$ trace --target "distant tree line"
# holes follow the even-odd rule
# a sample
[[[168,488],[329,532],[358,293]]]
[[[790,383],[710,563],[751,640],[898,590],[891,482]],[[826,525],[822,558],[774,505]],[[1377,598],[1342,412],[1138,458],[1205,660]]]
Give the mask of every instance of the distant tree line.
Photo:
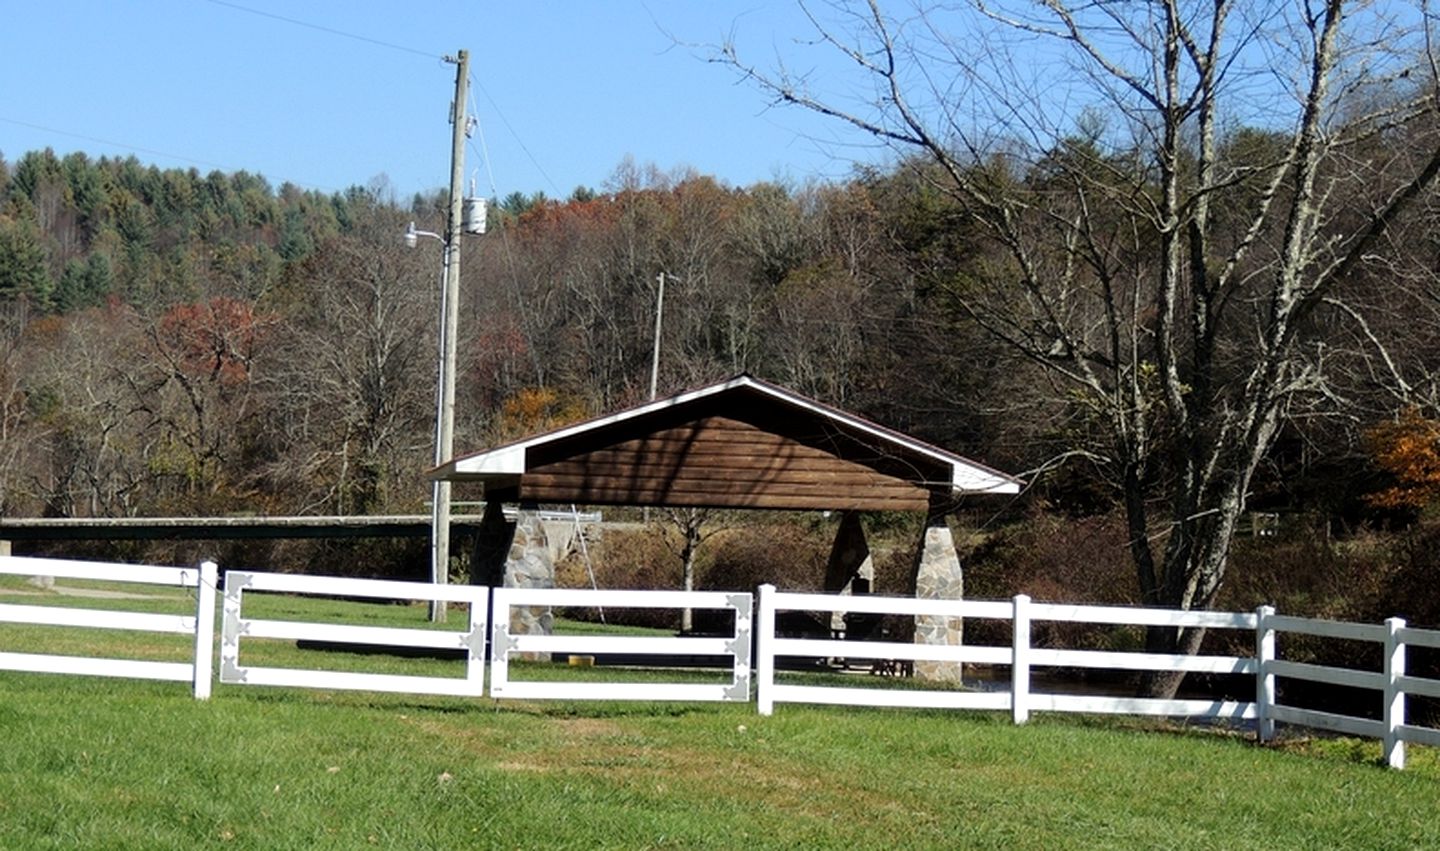
[[[9,515],[88,516],[229,512],[389,512],[421,508],[432,437],[439,246],[402,247],[406,220],[442,230],[443,196],[418,196],[402,208],[382,182],[331,194],[270,185],[257,174],[150,168],[137,161],[38,151],[0,165],[0,510]],[[667,276],[659,381],[662,395],[746,371],[1016,472],[1058,465],[1038,482],[1051,504],[1078,513],[1109,510],[1120,499],[1091,448],[1103,437],[1094,400],[1061,387],[1033,354],[1000,343],[967,309],[966,298],[1001,287],[1014,274],[928,160],[919,158],[833,183],[731,187],[698,173],[621,163],[601,192],[582,188],[563,201],[515,193],[496,206],[490,235],[464,238],[459,446],[477,447],[639,402],[648,395],[658,275]],[[1351,365],[1329,385],[1348,402],[1326,410],[1323,394],[1287,422],[1254,483],[1260,503],[1307,504],[1336,516],[1371,510],[1364,491],[1384,485],[1363,431],[1406,410],[1424,422],[1434,400],[1418,392],[1405,405],[1371,385],[1353,330],[1336,331],[1335,355]],[[1420,289],[1369,284],[1357,277],[1351,304],[1409,375],[1423,376],[1438,350]],[[1079,167],[1120,176],[1123,164],[1073,139],[1030,168],[975,163],[974,176],[1038,193]],[[1394,243],[1390,264],[1414,281],[1429,259],[1429,201],[1405,225],[1416,239]],[[1223,139],[1225,156],[1262,162],[1280,138],[1244,128]],[[1059,336],[1029,341],[1054,359],[1104,360]]]

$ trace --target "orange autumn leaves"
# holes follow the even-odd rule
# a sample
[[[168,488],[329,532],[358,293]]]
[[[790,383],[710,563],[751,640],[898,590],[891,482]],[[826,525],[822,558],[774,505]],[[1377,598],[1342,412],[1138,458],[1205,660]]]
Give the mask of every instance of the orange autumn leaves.
[[[1403,509],[1421,509],[1440,497],[1440,420],[1427,418],[1414,408],[1407,408],[1395,420],[1372,427],[1365,434],[1366,446],[1375,464],[1391,478],[1391,485],[1370,495],[1366,500],[1377,507]]]

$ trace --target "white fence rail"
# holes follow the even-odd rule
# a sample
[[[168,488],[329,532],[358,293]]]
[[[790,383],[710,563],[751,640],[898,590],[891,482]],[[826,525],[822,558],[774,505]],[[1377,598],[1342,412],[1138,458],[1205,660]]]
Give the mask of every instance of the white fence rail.
[[[484,587],[252,572],[227,571],[224,596],[220,675],[222,683],[466,696],[482,696],[484,685],[486,620],[489,589]],[[241,639],[307,640],[342,644],[381,645],[410,648],[466,650],[466,673],[463,678],[334,671],[242,665]],[[442,601],[469,604],[469,620],[465,631],[396,627],[384,627],[247,618],[244,613],[244,596],[247,591],[396,600]]]
[[[213,671],[216,565],[208,561],[195,568],[162,567],[27,557],[0,556],[0,574],[49,577],[195,589],[196,606],[194,615],[157,614],[122,610],[21,604],[0,604],[0,623],[56,626],[91,629],[136,631],[194,636],[193,656],[190,662],[167,662],[84,656],[7,652],[0,649],[0,670],[190,682],[197,700],[210,697]]]
[[[1403,768],[1405,742],[1440,746],[1440,730],[1406,723],[1406,696],[1440,697],[1440,681],[1406,675],[1406,647],[1440,648],[1440,631],[1409,629],[1401,618],[1371,625],[1279,616],[1268,606],[1254,613],[1194,612],[1139,608],[1038,604],[1021,594],[1010,601],[953,601],[783,593],[768,585],[761,587],[757,615],[758,650],[756,668],[758,711],[767,715],[781,702],[936,708],[1010,709],[1014,723],[1023,723],[1036,711],[1133,714],[1255,720],[1261,741],[1273,738],[1276,721],[1380,739],[1388,765]],[[1011,620],[1011,647],[911,645],[892,641],[834,641],[782,637],[775,632],[777,611],[840,612]],[[929,661],[1010,666],[1009,691],[968,691],[960,689],[906,689],[785,684],[775,682],[776,658],[789,656]],[[1195,656],[1033,647],[1031,640],[1032,624],[1045,621],[1240,630],[1255,634],[1254,656]],[[1255,677],[1255,700],[1150,699],[1092,694],[1055,694],[1034,691],[1033,668],[1051,667],[1244,675]],[[1288,661],[1277,657],[1277,636],[1288,633],[1383,644],[1384,671],[1367,671]],[[1277,677],[1380,691],[1382,719],[1364,718],[1290,706],[1277,701]]]
[[[786,593],[761,585],[758,603],[747,593],[496,588],[230,571],[224,596],[220,678],[223,683],[472,696],[483,695],[488,660],[491,697],[616,700],[749,701],[753,651],[758,712],[772,715],[776,702],[866,706],[1009,710],[1015,723],[1024,723],[1033,712],[1117,713],[1255,720],[1260,741],[1273,738],[1276,722],[1381,739],[1386,763],[1403,769],[1406,742],[1440,747],[1440,729],[1407,723],[1406,702],[1410,695],[1440,700],[1440,680],[1407,674],[1408,648],[1440,649],[1440,631],[1410,628],[1398,617],[1376,626],[1277,615],[1269,606],[1248,614],[1032,603],[1024,594],[1007,601],[948,600]],[[216,567],[177,568],[0,556],[0,573],[195,588],[195,615],[0,603],[0,623],[194,635],[194,656],[191,662],[164,662],[0,651],[0,670],[189,681],[200,700],[211,695]],[[791,637],[777,633],[778,611],[938,617],[1010,621],[1010,646],[942,645]],[[248,666],[240,659],[243,638],[464,651],[465,677],[438,677]],[[247,618],[244,595],[252,592],[465,603],[471,612],[465,629],[408,628]],[[734,629],[725,636],[565,635],[511,634],[512,611],[524,607],[711,609],[729,612]],[[1031,640],[1035,623],[1076,622],[1129,626],[1240,630],[1254,636],[1252,656],[1198,656],[1038,647]],[[1039,692],[1032,670],[1047,667],[1240,675],[1254,678],[1255,700],[1156,700],[1096,694]],[[776,683],[776,660],[789,657],[1009,666],[1008,691],[892,687],[894,682],[852,676],[846,685]],[[721,657],[729,670],[729,683],[513,680],[512,660],[563,655],[670,657],[670,668],[691,666],[697,657]],[[1360,717],[1288,705],[1277,699],[1279,678],[1376,691],[1379,717]],[[1282,658],[1286,634],[1381,645],[1383,662],[1379,671],[1318,665]]]
[[[1029,642],[1030,625],[1038,621],[1090,623],[1155,627],[1256,630],[1257,614],[1032,603],[1024,594],[1013,598],[1015,629],[1014,653],[1017,661],[1012,672],[1013,716],[1016,723],[1023,723],[1032,711],[1103,713],[1238,719],[1257,719],[1260,713],[1254,701],[1175,699],[1168,700],[1109,696],[1032,693],[1027,679],[1031,668],[1039,666],[1137,671],[1242,674],[1257,675],[1261,667],[1254,657],[1212,656],[1193,656],[1131,652],[1033,648]]]
[[[748,701],[750,697],[750,669],[753,596],[742,593],[544,589],[496,588],[493,593],[490,694],[498,698],[669,701]],[[511,634],[511,610],[518,607],[566,607],[608,608],[715,609],[733,612],[734,632],[724,637],[595,635],[553,635]],[[730,680],[728,684],[657,682],[561,682],[511,679],[510,660],[521,656],[624,654],[681,657],[710,656],[729,657]]]

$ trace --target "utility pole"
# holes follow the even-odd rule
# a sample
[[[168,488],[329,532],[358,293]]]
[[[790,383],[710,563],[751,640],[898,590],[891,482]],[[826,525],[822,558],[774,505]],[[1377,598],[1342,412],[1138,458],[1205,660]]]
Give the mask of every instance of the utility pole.
[[[457,65],[455,96],[451,111],[452,138],[449,216],[445,233],[445,277],[441,302],[435,455],[434,464],[439,466],[453,457],[460,265],[460,236],[462,227],[464,148],[468,127],[466,104],[468,100],[468,50],[459,50],[456,56],[445,59]],[[437,479],[433,486],[432,525],[432,584],[447,584],[450,556],[451,482]],[[446,621],[446,603],[436,601],[431,603],[430,613],[432,622]]]
[[[666,273],[662,270],[657,277],[658,286],[656,308],[653,352],[649,394],[650,401],[654,401],[657,395],[658,379],[658,372],[660,360],[661,336],[664,294],[666,277]]]

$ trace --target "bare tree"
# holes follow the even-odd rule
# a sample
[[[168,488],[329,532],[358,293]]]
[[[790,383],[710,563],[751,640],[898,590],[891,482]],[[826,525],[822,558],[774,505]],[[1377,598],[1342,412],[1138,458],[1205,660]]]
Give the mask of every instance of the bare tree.
[[[1329,0],[1245,4],[1178,0],[1093,4],[1049,0],[921,7],[902,19],[870,0],[825,6],[825,18],[807,7],[821,43],[841,53],[873,86],[874,100],[859,103],[821,94],[805,76],[756,68],[728,44],[717,55],[775,98],[840,120],[925,161],[934,187],[950,197],[984,251],[967,274],[948,281],[953,299],[972,320],[1045,370],[1053,397],[1063,401],[1091,439],[1079,448],[1115,485],[1126,509],[1131,554],[1144,603],[1191,609],[1211,606],[1225,576],[1230,542],[1252,478],[1288,413],[1333,395],[1324,321],[1337,290],[1385,250],[1384,235],[1431,188],[1440,169],[1440,143],[1433,131],[1437,78],[1429,53],[1427,10]],[[1147,636],[1150,651],[1193,653],[1204,630],[1155,628]],[[1148,694],[1174,694],[1180,676],[1166,675],[1145,683]],[[1403,131],[1403,151],[1387,147]]]
[[[402,249],[393,235],[404,230],[398,218],[383,211],[369,211],[361,238],[334,238],[303,268],[303,308],[291,312],[285,342],[270,353],[270,372],[263,383],[274,411],[269,437],[277,442],[267,474],[285,489],[305,495],[298,509],[361,513],[392,509],[424,491],[420,474],[428,463],[434,410],[434,311],[438,298],[433,257]]]
[[[696,560],[700,546],[719,531],[720,527],[705,528],[715,519],[716,511],[706,508],[689,507],[667,509],[667,516],[676,534],[674,538],[669,535],[665,536],[667,542],[677,554],[682,564],[681,589],[688,592],[694,590]],[[693,611],[686,607],[682,610],[681,631],[687,633],[693,630]]]

